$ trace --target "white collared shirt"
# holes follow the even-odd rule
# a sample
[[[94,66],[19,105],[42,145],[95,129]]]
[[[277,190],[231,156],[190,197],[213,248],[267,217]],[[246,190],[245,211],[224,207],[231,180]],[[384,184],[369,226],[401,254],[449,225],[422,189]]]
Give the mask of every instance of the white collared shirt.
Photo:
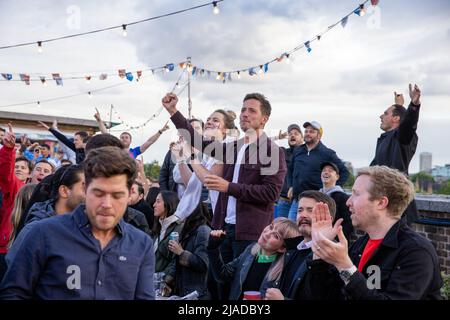
[[[312,240],[308,242],[306,242],[303,240],[297,247],[297,248],[299,251],[309,249],[313,246],[312,245],[313,241]]]

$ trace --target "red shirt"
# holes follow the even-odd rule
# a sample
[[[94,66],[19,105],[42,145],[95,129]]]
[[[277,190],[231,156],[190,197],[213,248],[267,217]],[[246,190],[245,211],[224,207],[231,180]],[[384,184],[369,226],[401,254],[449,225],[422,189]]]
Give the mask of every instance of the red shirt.
[[[374,239],[376,240],[369,239],[365,247],[361,258],[359,263],[358,270],[361,273],[363,269],[368,260],[369,260],[375,251],[379,246],[383,240],[384,239]]]

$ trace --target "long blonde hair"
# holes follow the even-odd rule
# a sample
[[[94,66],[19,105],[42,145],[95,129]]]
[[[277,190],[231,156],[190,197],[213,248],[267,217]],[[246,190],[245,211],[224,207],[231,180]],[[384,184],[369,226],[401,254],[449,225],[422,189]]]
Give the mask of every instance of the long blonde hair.
[[[283,217],[275,218],[272,223],[283,240],[296,237],[300,235],[297,224],[291,220]],[[269,270],[267,274],[267,280],[272,281],[279,280],[283,269],[284,259],[285,253],[278,253],[277,259],[272,265]],[[257,242],[251,249],[251,254],[255,256],[260,250],[260,246]]]
[[[21,218],[35,188],[37,184],[30,183],[23,186],[19,191],[14,201],[14,205],[11,216],[11,222],[13,226],[13,229],[8,246],[8,248],[11,247],[16,235],[16,231],[21,220]]]

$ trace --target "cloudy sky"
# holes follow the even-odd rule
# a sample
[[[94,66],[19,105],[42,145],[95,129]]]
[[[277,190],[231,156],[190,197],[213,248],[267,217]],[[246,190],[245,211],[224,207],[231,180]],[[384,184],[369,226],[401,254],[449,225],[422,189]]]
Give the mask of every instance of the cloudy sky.
[[[215,108],[226,108],[239,112],[244,94],[251,92],[262,92],[272,103],[272,114],[267,129],[272,134],[292,124],[317,119],[324,128],[323,142],[356,167],[368,165],[373,157],[377,138],[381,134],[379,116],[393,101],[393,91],[403,92],[409,103],[407,88],[409,82],[417,83],[423,91],[422,107],[418,129],[419,144],[409,172],[419,171],[419,152],[432,152],[434,165],[450,164],[450,150],[447,146],[450,133],[450,5],[449,0],[404,0],[392,1],[382,0],[375,9],[371,8],[364,17],[351,15],[345,28],[338,26],[313,43],[311,53],[301,50],[294,54],[291,63],[271,63],[267,74],[259,76],[244,76],[224,84],[214,78],[194,78],[192,82],[193,115],[204,120]],[[98,74],[104,71],[115,73],[117,69],[137,70],[180,62],[190,55],[194,65],[212,70],[224,71],[242,69],[264,63],[314,37],[358,6],[358,1],[309,0],[227,0],[219,4],[220,14],[214,15],[210,6],[178,15],[128,27],[128,36],[123,38],[121,29],[44,44],[43,53],[39,54],[36,46],[0,50],[0,72],[40,74],[49,77],[52,72],[58,72],[63,76]],[[80,93],[120,83],[125,84],[96,94],[90,100],[87,94],[69,99],[17,107],[2,107],[1,110],[91,119],[96,106],[106,119],[110,104],[114,105],[123,120],[130,125],[142,125],[160,106],[161,97],[172,89],[180,73],[177,67],[173,72],[164,75],[145,72],[141,82],[130,82],[113,75],[103,81],[66,80],[61,88],[52,82],[45,86],[35,81],[28,87],[23,82],[0,81],[1,106]],[[0,46],[39,40],[122,24],[209,2],[196,0],[66,1],[0,1]],[[172,125],[170,130],[144,154],[145,161],[162,160],[170,141],[175,139],[176,133]],[[139,144],[160,128],[169,117],[165,111],[143,129],[132,131],[135,144]],[[179,109],[187,116],[187,89],[180,96]]]

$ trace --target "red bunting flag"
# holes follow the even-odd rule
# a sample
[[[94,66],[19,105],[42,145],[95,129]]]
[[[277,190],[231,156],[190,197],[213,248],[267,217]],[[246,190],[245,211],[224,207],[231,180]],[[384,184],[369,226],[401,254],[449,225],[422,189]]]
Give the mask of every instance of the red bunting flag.
[[[26,74],[20,74],[20,79],[26,83],[26,85],[30,85],[30,76]]]

